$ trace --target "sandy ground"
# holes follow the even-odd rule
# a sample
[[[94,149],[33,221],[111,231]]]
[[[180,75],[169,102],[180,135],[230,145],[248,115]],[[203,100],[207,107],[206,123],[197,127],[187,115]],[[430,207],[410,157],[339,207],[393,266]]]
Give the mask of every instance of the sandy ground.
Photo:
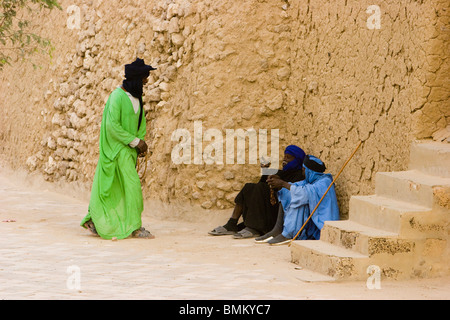
[[[197,221],[173,220],[162,218],[150,205],[146,205],[142,224],[156,236],[154,240],[132,239],[112,241],[93,236],[78,225],[87,211],[88,200],[72,197],[75,191],[66,186],[55,189],[55,185],[33,181],[24,174],[15,174],[0,167],[0,299],[181,299],[198,300],[235,299],[239,300],[258,299],[346,299],[356,300],[379,299],[450,299],[450,277],[435,279],[423,279],[407,281],[395,281],[381,280],[381,289],[369,289],[365,281],[355,282],[304,281],[299,278],[300,271],[290,261],[290,249],[286,246],[273,246],[257,244],[252,239],[236,240],[229,236],[217,237],[209,236],[206,232],[224,221],[225,216],[206,217]]]

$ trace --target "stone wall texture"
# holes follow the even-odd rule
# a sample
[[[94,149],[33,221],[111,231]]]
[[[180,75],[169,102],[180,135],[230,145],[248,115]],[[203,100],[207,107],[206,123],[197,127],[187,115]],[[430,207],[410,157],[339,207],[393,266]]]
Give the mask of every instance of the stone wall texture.
[[[375,172],[403,170],[407,167],[411,140],[431,138],[432,134],[450,123],[450,4],[444,0],[361,1],[341,0],[273,1],[267,0],[217,1],[207,0],[109,0],[62,0],[63,9],[33,17],[36,31],[51,39],[55,49],[51,58],[37,55],[31,58],[41,67],[34,69],[29,62],[15,61],[0,73],[0,158],[13,168],[26,168],[50,181],[77,182],[90,187],[98,158],[98,138],[103,108],[109,94],[122,82],[124,65],[140,57],[157,68],[144,91],[148,141],[151,151],[143,180],[145,199],[166,204],[180,205],[184,208],[227,209],[232,208],[234,198],[245,182],[258,181],[259,163],[250,163],[248,147],[245,164],[209,163],[202,157],[194,161],[194,148],[190,163],[175,164],[171,154],[178,142],[170,138],[177,128],[189,131],[193,147],[196,133],[202,135],[201,155],[217,137],[209,141],[205,133],[211,128],[225,136],[227,129],[268,130],[279,129],[279,153],[289,144],[297,144],[308,153],[318,156],[326,163],[328,172],[336,174],[359,142],[363,141],[361,148],[338,179],[336,187],[343,219],[347,214],[350,195],[373,193]],[[379,8],[379,28],[375,27],[377,11],[372,6]]]

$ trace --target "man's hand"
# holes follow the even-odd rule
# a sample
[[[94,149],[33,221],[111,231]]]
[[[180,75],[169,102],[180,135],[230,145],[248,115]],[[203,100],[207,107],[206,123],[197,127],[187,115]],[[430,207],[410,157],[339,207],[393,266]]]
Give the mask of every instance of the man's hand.
[[[278,175],[271,175],[267,178],[267,182],[271,188],[272,187],[274,189],[280,189],[284,187],[285,188],[290,189],[290,184],[281,179]]]
[[[266,157],[262,156],[260,160],[260,164],[261,168],[266,168],[270,167],[271,162],[269,157],[268,160]]]
[[[269,162],[265,164],[261,163],[261,166],[260,164],[261,168],[269,168],[271,163]]]
[[[146,151],[147,153],[148,147],[145,141],[142,140],[141,139],[136,147],[139,157],[141,155],[145,155]]]

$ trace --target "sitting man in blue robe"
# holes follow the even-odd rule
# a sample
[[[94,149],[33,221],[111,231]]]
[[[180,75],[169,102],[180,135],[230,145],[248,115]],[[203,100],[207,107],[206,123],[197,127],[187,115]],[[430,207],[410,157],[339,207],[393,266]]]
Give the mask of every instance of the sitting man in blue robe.
[[[276,236],[267,243],[274,245],[286,244],[292,240],[303,225],[334,179],[331,174],[323,173],[326,168],[324,163],[319,159],[311,155],[307,155],[304,160],[303,165],[305,173],[305,179],[301,181],[293,183],[286,182],[279,179],[276,175],[268,177],[267,181],[272,188],[279,189],[278,193],[278,197],[284,212],[284,220],[282,233]],[[325,221],[339,220],[339,210],[334,185],[333,185],[325,196],[313,215],[304,228],[301,233],[296,239],[303,240],[320,240],[320,231],[323,227]]]

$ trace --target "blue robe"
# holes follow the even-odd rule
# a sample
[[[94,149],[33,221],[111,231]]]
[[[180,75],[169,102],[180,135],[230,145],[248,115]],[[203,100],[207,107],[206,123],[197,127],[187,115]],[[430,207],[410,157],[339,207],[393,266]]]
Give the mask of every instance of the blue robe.
[[[284,222],[282,235],[286,238],[292,239],[298,232],[333,180],[331,174],[320,173],[311,170],[305,167],[305,180],[297,182],[291,184],[290,190],[283,188],[278,192],[278,197],[283,207],[284,213]],[[311,219],[297,238],[301,240],[313,239],[320,240],[320,231],[323,227],[325,221],[339,220],[339,210],[334,185],[333,185],[328,192],[315,212]]]

